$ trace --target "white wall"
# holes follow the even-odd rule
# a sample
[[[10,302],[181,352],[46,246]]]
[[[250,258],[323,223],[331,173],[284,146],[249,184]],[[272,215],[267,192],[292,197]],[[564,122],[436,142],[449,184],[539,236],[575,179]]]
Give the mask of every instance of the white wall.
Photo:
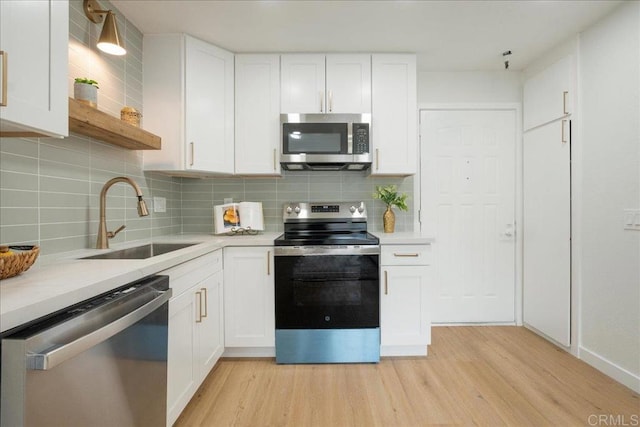
[[[521,75],[520,71],[506,70],[502,71],[441,72],[418,71],[418,104],[437,103],[484,103],[521,102],[522,92],[520,79]]]
[[[633,1],[625,3],[611,14],[581,34],[579,63],[581,109],[581,157],[582,165],[581,226],[579,230],[582,250],[577,256],[581,257],[580,357],[634,389],[640,392],[640,232],[623,230],[623,209],[640,209],[640,2]]]

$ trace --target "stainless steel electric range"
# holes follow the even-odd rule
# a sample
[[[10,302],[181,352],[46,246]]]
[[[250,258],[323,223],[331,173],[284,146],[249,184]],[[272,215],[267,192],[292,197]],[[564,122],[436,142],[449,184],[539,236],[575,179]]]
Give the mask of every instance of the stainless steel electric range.
[[[364,203],[359,202],[287,203],[283,208],[284,234],[274,241],[276,345],[276,363],[345,363],[378,362],[380,357],[380,317],[379,266],[380,248],[378,238],[367,232],[367,212]]]

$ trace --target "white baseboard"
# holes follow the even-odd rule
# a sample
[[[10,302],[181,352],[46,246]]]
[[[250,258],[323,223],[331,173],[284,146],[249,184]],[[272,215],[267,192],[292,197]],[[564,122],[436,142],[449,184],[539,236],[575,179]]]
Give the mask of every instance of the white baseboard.
[[[640,376],[618,366],[610,361],[587,349],[581,346],[579,350],[579,358],[598,370],[610,377],[635,391],[635,392],[640,393]]]
[[[250,358],[254,358],[275,357],[275,347],[226,347],[222,357],[242,358],[245,357]]]
[[[426,356],[428,348],[426,344],[425,345],[407,346],[381,346],[380,353],[381,357],[394,356]]]

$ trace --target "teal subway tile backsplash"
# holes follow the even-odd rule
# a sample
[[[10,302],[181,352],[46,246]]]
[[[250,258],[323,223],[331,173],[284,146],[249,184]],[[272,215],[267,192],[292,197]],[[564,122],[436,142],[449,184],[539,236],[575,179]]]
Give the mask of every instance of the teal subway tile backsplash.
[[[369,227],[373,232],[382,230],[382,214],[385,206],[379,201],[374,201],[373,196],[375,185],[397,184],[400,191],[413,195],[413,177],[401,178],[371,178],[364,172],[285,172],[282,178],[229,178],[195,179],[183,178],[182,183],[182,212],[183,232],[191,232],[212,233],[214,229],[211,206],[207,206],[212,196],[214,204],[222,204],[225,197],[233,197],[233,202],[248,201],[262,202],[266,231],[282,231],[282,207],[285,202],[312,201],[364,201],[369,210]],[[399,212],[396,208],[396,231],[413,231],[413,200],[408,199],[409,212]]]

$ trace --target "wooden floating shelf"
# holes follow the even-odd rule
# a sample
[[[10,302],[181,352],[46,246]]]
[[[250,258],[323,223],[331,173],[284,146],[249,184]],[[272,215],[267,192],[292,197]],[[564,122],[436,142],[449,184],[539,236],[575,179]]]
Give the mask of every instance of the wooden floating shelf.
[[[71,98],[69,98],[69,131],[95,138],[99,140],[133,150],[159,150],[161,147],[161,138],[158,136],[137,127]]]

